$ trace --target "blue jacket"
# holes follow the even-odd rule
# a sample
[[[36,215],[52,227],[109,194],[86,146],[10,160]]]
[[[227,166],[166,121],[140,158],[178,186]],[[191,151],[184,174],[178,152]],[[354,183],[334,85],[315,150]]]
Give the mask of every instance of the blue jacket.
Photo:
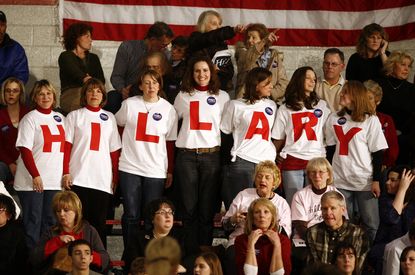
[[[28,63],[24,48],[20,44],[14,40],[10,38],[11,37],[6,33],[2,44],[0,44],[0,84],[5,80],[10,77],[16,77],[22,81],[26,84],[28,80],[29,74]]]

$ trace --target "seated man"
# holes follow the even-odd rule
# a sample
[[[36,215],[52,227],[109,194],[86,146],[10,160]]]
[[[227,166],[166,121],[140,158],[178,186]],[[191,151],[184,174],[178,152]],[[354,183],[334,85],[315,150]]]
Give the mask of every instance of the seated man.
[[[323,218],[323,222],[316,224],[308,229],[306,241],[309,248],[308,262],[311,263],[315,262],[332,263],[336,249],[337,243],[344,242],[352,244],[356,250],[356,259],[358,259],[358,263],[356,263],[356,267],[361,270],[367,254],[369,250],[369,240],[366,234],[362,228],[347,221],[343,215],[346,210],[344,197],[338,191],[329,191],[322,196],[321,201],[321,209]]]
[[[99,273],[93,271],[88,268],[93,259],[91,244],[87,241],[82,239],[78,239],[70,243],[68,247],[68,254],[72,259],[72,272],[68,273],[68,275],[99,275]]]
[[[401,237],[394,240],[386,245],[385,248],[383,258],[383,266],[382,275],[400,275],[400,257],[402,252],[405,247],[410,246],[415,246],[415,219],[410,227],[409,232]]]

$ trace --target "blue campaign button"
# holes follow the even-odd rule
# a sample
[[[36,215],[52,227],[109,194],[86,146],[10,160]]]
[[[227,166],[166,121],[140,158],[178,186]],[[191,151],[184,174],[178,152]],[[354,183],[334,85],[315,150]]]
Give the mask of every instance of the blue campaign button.
[[[214,105],[216,102],[216,98],[211,96],[207,98],[207,103],[210,105]]]
[[[314,111],[314,115],[318,118],[319,118],[323,115],[323,111],[320,109],[315,109]]]
[[[272,108],[268,107],[267,108],[266,106],[265,111],[268,115],[272,115],[273,113],[273,112]]]
[[[337,122],[338,122],[339,125],[344,125],[347,121],[348,120],[344,117],[340,117]]]
[[[157,121],[161,120],[162,119],[162,115],[159,113],[154,113],[153,115],[153,119]]]
[[[60,116],[56,115],[55,115],[52,117],[56,120],[54,121],[61,122],[62,122],[62,118]]]
[[[100,118],[104,121],[108,120],[108,115],[104,113],[101,113],[100,116]]]

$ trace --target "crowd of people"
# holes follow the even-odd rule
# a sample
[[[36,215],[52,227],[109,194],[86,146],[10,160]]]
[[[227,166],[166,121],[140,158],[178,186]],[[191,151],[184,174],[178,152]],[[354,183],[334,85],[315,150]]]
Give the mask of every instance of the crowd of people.
[[[0,128],[0,258],[0,274],[106,274],[110,267],[110,258],[106,248],[106,220],[113,210],[114,197],[120,197],[123,205],[122,230],[124,249],[123,257],[125,274],[274,274],[313,274],[319,270],[320,274],[415,274],[415,190],[414,186],[415,142],[415,85],[407,80],[414,58],[402,51],[388,52],[388,35],[380,25],[373,23],[364,27],[357,41],[356,50],[345,65],[344,53],[338,48],[328,48],[323,55],[323,75],[318,77],[311,66],[299,67],[288,79],[283,62],[283,54],[273,46],[278,40],[277,31],[271,32],[261,23],[223,27],[221,15],[212,9],[201,13],[195,31],[187,36],[176,36],[165,22],[154,22],[143,40],[125,41],[119,46],[110,80],[114,90],[106,91],[104,73],[98,56],[91,52],[93,28],[82,22],[71,24],[63,34],[64,52],[59,56],[60,94],[47,79],[37,80],[29,93],[25,92],[28,68],[23,48],[6,33],[7,23],[6,15],[0,11],[0,57],[8,61],[1,65]],[[221,222],[229,240],[223,253],[213,247],[214,216],[225,207]],[[245,38],[235,46],[235,65],[227,41],[239,34]]]

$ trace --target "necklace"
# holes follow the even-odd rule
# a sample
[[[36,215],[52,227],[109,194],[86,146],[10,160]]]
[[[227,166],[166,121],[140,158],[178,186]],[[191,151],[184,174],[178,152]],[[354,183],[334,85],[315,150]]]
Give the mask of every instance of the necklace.
[[[157,96],[157,101],[153,102],[147,102],[143,97],[143,100],[144,106],[147,112],[147,113],[151,113],[150,112],[154,105],[158,102],[159,98]]]
[[[387,80],[389,84],[393,89],[393,90],[397,90],[398,89],[403,85],[404,81],[402,81],[399,85],[395,87],[390,81],[388,78]]]

